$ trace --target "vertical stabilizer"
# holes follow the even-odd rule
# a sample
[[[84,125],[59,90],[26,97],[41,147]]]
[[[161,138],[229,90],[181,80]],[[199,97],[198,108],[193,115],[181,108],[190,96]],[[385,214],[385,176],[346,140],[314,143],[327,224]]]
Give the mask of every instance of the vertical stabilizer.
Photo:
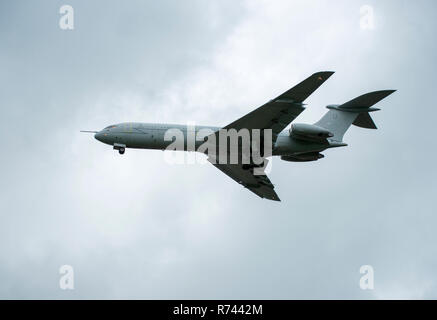
[[[369,113],[374,111],[378,111],[379,109],[371,107],[394,92],[396,90],[382,90],[368,93],[358,97],[342,105],[330,105],[326,107],[330,109],[315,125],[325,128],[334,134],[332,139],[338,141],[342,141],[345,133],[352,124],[353,124],[359,127],[371,129],[376,129],[376,126]]]

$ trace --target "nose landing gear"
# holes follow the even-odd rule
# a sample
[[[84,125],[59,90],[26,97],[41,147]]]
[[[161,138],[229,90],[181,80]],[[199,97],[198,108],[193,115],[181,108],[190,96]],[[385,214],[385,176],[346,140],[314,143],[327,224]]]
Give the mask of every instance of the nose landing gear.
[[[121,155],[125,153],[125,151],[126,145],[122,144],[114,143],[113,149],[116,150],[118,150],[119,154],[121,154]]]

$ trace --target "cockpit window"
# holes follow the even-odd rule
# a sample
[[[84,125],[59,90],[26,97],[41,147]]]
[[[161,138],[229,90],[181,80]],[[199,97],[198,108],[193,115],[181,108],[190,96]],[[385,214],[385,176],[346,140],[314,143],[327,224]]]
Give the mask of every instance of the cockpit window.
[[[116,125],[112,125],[107,127],[104,129],[109,129],[117,127]]]

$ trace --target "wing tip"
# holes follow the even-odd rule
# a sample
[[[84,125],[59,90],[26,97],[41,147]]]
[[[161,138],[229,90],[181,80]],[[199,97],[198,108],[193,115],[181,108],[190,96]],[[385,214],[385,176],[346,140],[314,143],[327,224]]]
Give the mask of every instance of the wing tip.
[[[391,89],[387,90],[383,90],[387,92],[387,96],[392,94],[398,90],[396,89]]]
[[[379,90],[368,93],[371,94],[377,94],[375,93],[385,94],[387,96],[397,91],[397,89],[388,89],[384,90]]]
[[[281,202],[281,199],[276,195],[275,195],[271,197],[262,197],[264,198],[272,201]]]
[[[311,76],[313,79],[316,78],[318,82],[322,82],[322,83],[329,79],[335,72],[333,71],[320,71],[315,73]]]
[[[332,76],[335,72],[336,71],[319,71],[321,72],[317,72],[312,75],[317,76],[324,75],[328,77]]]

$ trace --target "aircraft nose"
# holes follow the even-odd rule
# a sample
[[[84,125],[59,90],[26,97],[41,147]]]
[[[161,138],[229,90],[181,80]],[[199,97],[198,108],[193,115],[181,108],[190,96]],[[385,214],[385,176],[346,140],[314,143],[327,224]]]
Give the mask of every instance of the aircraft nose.
[[[99,140],[97,141],[102,141],[102,137],[103,135],[101,131],[99,132],[98,132],[94,135],[95,139]]]

